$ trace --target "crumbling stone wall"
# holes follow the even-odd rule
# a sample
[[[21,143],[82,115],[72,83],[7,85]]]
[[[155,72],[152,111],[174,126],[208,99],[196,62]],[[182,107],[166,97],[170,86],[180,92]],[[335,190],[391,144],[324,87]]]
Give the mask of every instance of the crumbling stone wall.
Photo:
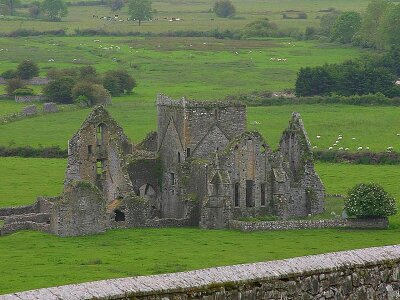
[[[66,186],[61,200],[55,203],[52,211],[51,220],[51,231],[60,236],[75,236],[91,234],[104,232],[108,225],[106,217],[106,202],[101,191],[96,186],[89,182],[85,181],[74,181]]]
[[[87,181],[99,187],[108,202],[110,202],[124,193],[129,193],[133,191],[127,170],[126,163],[126,155],[132,153],[133,146],[115,121],[110,116],[108,112],[101,106],[96,106],[78,131],[68,143],[68,162],[64,185],[66,186],[75,180],[82,181]]]
[[[0,300],[43,299],[51,300],[68,298],[81,299],[147,299],[181,300],[194,299],[217,299],[221,300],[236,299],[250,300],[259,299],[269,299],[274,300],[289,299],[321,300],[330,299],[374,299],[389,300],[400,299],[400,245],[346,251],[274,261],[213,268],[193,271],[159,275],[115,279],[49,288],[0,296]]]

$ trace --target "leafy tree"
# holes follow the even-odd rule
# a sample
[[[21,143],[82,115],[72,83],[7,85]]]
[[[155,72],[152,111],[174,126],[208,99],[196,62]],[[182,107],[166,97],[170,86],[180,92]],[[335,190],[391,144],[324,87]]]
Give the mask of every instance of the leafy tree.
[[[21,4],[19,0],[0,0],[0,5],[4,6],[3,7],[2,12],[3,14],[7,14],[14,15],[15,13],[15,8],[16,8]]]
[[[84,67],[80,67],[78,71],[79,72],[78,79],[79,79],[90,82],[99,84],[101,83],[101,79],[98,77],[96,69],[92,66],[82,66]]]
[[[236,8],[235,7],[230,0],[219,0],[215,2],[213,9],[214,13],[219,17],[220,17],[224,18],[233,16],[236,12]]]
[[[341,12],[335,10],[334,12],[323,15],[320,20],[320,34],[325,36],[327,37],[331,37],[332,33],[332,29],[338,17],[340,16]]]
[[[277,25],[275,23],[271,22],[270,22],[267,18],[254,21],[246,25],[243,29],[243,35],[249,37],[268,37],[273,36],[277,29]]]
[[[149,0],[129,0],[129,6],[128,13],[130,17],[131,20],[138,20],[140,26],[142,21],[150,19],[152,14],[152,7],[151,9],[152,2]]]
[[[7,94],[9,95],[13,95],[15,90],[22,88],[26,87],[25,86],[24,82],[19,78],[12,78],[7,81],[6,90]]]
[[[397,212],[396,202],[394,198],[383,189],[380,185],[373,183],[366,184],[362,183],[353,187],[348,193],[348,195],[345,200],[345,209],[348,215],[358,217],[385,217],[396,214]]]
[[[78,82],[72,89],[72,97],[75,101],[82,102],[83,98],[81,97],[84,96],[86,100],[88,105],[91,106],[98,104],[106,104],[110,102],[111,97],[109,92],[101,85],[90,82]]]
[[[400,45],[400,5],[390,5],[388,9],[386,9],[381,19],[380,25],[378,31],[378,36],[381,36],[382,40],[380,42],[380,48],[390,49],[390,47],[395,47]]]
[[[61,77],[51,81],[44,87],[43,92],[44,94],[50,101],[60,103],[64,103],[68,104],[73,102],[72,95],[72,89],[75,83],[74,79],[70,77]]]
[[[121,9],[124,5],[124,1],[122,0],[109,0],[108,2],[108,6],[110,7],[112,11],[116,11]]]
[[[381,43],[380,35],[378,35],[378,29],[380,25],[382,17],[387,9],[391,6],[390,2],[386,0],[372,0],[368,5],[363,16],[361,26],[360,33],[361,43],[366,46],[374,47]]]
[[[40,16],[41,10],[40,6],[41,8],[40,2],[36,1],[32,3],[31,3],[28,9],[29,13],[29,15],[33,18],[38,18]]]
[[[68,12],[67,6],[63,0],[45,0],[42,4],[42,9],[43,11],[48,17],[51,21],[60,21],[62,16],[63,17],[67,16]]]
[[[299,71],[295,86],[295,92],[297,96],[305,96],[324,95],[328,94],[333,90],[334,82],[331,74],[328,69],[328,65],[321,67],[309,68],[311,67],[301,68]]]
[[[354,12],[350,11],[351,12],[345,12],[338,17],[335,22],[332,28],[332,32],[331,36],[332,40],[336,40],[342,43],[350,43],[354,35],[359,31],[361,24],[361,16],[358,12]]]
[[[18,65],[17,70],[17,76],[23,79],[27,80],[39,75],[39,69],[38,65],[34,62],[30,60],[24,60]]]
[[[64,69],[60,69],[52,68],[47,71],[47,77],[51,79],[58,79],[64,77],[78,78],[79,76],[79,70],[75,68]]]
[[[136,85],[136,83],[132,76],[126,71],[124,70],[112,70],[114,71],[109,71],[105,73],[103,80],[103,86],[110,92],[112,96],[118,96],[122,94],[131,92],[132,90]]]

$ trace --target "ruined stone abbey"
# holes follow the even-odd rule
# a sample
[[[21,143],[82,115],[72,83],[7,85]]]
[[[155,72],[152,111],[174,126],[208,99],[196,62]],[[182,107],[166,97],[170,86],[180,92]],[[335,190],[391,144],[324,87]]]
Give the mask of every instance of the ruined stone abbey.
[[[68,160],[63,195],[53,198],[39,198],[35,205],[0,210],[0,217],[5,220],[4,233],[22,229],[36,229],[53,233],[61,236],[82,235],[103,232],[110,228],[131,227],[194,226],[213,229],[227,228],[229,220],[269,215],[274,215],[283,219],[321,213],[324,209],[324,186],[314,169],[310,143],[299,114],[293,113],[287,129],[283,132],[278,149],[273,152],[259,133],[246,131],[246,107],[240,103],[222,102],[200,102],[183,99],[173,100],[161,94],[157,99],[158,123],[157,132],[149,133],[143,142],[136,145],[132,144],[119,126],[102,106],[96,106],[76,134],[68,141]]]

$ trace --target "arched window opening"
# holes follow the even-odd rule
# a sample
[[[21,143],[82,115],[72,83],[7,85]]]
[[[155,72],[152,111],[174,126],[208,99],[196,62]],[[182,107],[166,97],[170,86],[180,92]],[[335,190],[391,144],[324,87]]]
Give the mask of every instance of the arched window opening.
[[[253,187],[254,183],[253,180],[246,180],[246,207],[254,207]]]
[[[234,205],[235,207],[239,207],[240,206],[239,199],[239,184],[238,182],[234,184]]]
[[[120,222],[125,221],[125,215],[121,210],[117,209],[115,211],[114,209],[115,216],[115,220],[116,222]]]
[[[181,161],[181,154],[182,153],[178,152],[178,163],[182,162]]]
[[[104,142],[105,126],[106,128],[105,124],[99,124],[97,127],[96,136],[97,140],[97,144],[100,145],[102,145]]]
[[[264,183],[262,183],[260,188],[261,190],[261,199],[260,204],[261,206],[265,206],[266,204],[266,197],[265,190],[266,184]]]

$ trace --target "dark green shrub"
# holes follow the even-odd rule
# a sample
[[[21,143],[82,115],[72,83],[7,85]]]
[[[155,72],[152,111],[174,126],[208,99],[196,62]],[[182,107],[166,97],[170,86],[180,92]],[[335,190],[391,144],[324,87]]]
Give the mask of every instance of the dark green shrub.
[[[18,96],[33,95],[34,95],[34,93],[33,89],[25,87],[23,88],[19,88],[14,91],[13,94]]]
[[[38,65],[34,62],[30,60],[24,60],[18,65],[17,70],[17,75],[22,79],[30,79],[34,77],[39,75],[39,69]]]
[[[10,79],[15,78],[17,77],[17,73],[16,70],[10,69],[8,70],[7,70],[2,73],[1,72],[1,77],[3,77],[5,79]]]
[[[375,183],[367,183],[369,184],[360,183],[353,187],[348,193],[348,195],[345,200],[345,209],[349,216],[352,216],[360,218],[367,217],[386,217],[397,213],[396,200],[389,194],[379,185]]]

